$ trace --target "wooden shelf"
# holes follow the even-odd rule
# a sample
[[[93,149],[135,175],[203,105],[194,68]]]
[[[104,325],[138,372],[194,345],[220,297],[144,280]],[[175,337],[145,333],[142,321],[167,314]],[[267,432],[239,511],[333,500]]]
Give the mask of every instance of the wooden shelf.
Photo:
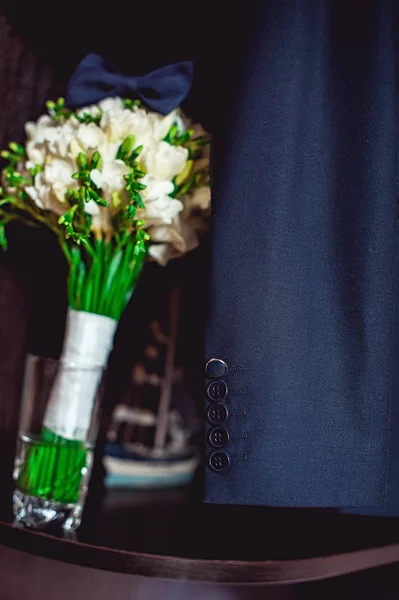
[[[399,527],[396,521],[339,515],[331,511],[316,511],[204,505],[198,502],[190,489],[159,491],[111,491],[105,498],[101,510],[87,515],[74,540],[62,538],[56,531],[50,534],[15,527],[10,523],[0,523],[0,545],[42,557],[101,570],[166,579],[226,583],[269,583],[310,581],[320,578],[321,573],[337,576],[355,571],[360,561],[367,559],[372,547],[386,547],[399,539]],[[392,550],[392,558],[399,561],[398,548]],[[353,551],[349,558],[344,555]]]

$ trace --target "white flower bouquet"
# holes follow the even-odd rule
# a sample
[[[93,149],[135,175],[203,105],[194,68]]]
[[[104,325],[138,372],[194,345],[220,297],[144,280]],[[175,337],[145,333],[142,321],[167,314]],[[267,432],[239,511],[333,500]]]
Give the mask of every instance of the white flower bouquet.
[[[10,220],[21,219],[29,224],[43,224],[54,232],[69,264],[68,291],[69,306],[64,344],[60,360],[60,367],[45,414],[42,436],[45,443],[62,443],[75,457],[71,464],[78,465],[78,474],[72,474],[62,466],[46,461],[46,450],[28,454],[18,476],[17,489],[27,497],[39,496],[53,502],[72,504],[78,500],[81,475],[85,462],[85,441],[100,375],[90,375],[90,368],[106,366],[117,323],[134,289],[147,256],[163,265],[195,247],[209,211],[208,137],[200,126],[191,124],[178,108],[165,116],[144,108],[140,102],[113,97],[76,111],[68,109],[63,99],[48,103],[49,114],[41,116],[36,123],[26,123],[27,144],[11,143],[1,156],[9,161],[3,171],[0,195],[0,245],[7,247],[5,229]],[[32,482],[31,471],[42,470],[39,487]],[[82,368],[79,373],[71,371],[71,364]]]

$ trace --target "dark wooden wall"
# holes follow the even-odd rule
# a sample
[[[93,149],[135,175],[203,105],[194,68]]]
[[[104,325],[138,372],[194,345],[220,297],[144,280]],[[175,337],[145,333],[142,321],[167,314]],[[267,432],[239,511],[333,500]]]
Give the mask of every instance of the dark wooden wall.
[[[18,267],[21,263],[21,254],[15,245],[20,231],[14,231],[11,244],[10,255],[0,254],[0,487],[0,516],[10,509],[9,497],[12,487],[12,468],[19,404],[19,399],[25,355],[27,347],[28,321],[28,304],[22,279],[18,277]],[[20,140],[23,136],[23,123],[38,114],[45,100],[55,87],[55,79],[52,69],[40,60],[13,31],[10,23],[4,14],[0,17],[0,147],[5,148],[9,140]]]

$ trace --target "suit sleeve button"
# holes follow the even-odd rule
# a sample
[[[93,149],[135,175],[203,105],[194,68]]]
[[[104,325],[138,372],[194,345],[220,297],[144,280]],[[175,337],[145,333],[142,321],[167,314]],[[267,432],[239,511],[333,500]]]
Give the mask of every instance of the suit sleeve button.
[[[207,392],[208,398],[212,401],[217,402],[224,399],[228,392],[227,386],[225,382],[221,380],[217,380],[219,381],[214,381],[208,384],[207,388]]]
[[[208,407],[207,414],[207,418],[208,422],[212,425],[220,425],[226,420],[227,416],[227,409],[221,404],[214,404]]]
[[[227,374],[228,370],[228,366],[223,360],[216,358],[211,358],[206,364],[205,369],[208,376],[212,378],[217,379],[223,377]]]
[[[228,432],[224,428],[220,427],[215,427],[209,431],[208,438],[209,443],[212,447],[216,448],[220,448],[224,447],[227,443],[229,439]]]
[[[230,461],[229,456],[224,452],[213,452],[208,459],[208,464],[211,469],[216,472],[221,472],[227,469],[229,465]]]

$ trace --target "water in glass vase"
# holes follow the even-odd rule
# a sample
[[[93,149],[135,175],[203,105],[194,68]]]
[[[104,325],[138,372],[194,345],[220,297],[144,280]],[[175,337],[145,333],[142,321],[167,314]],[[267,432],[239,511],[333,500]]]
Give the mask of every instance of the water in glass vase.
[[[15,523],[34,528],[45,528],[50,525],[60,524],[65,531],[74,531],[79,527],[91,471],[93,456],[93,448],[84,442],[64,439],[44,427],[41,435],[20,435],[15,463],[14,476],[16,484],[13,501],[15,519]]]
[[[96,442],[103,375],[103,367],[62,361],[29,355],[27,361],[23,389],[17,448],[14,471],[15,489],[13,497],[14,523],[36,529],[57,529],[62,528],[66,531],[75,531],[80,524],[92,467],[94,446]]]

